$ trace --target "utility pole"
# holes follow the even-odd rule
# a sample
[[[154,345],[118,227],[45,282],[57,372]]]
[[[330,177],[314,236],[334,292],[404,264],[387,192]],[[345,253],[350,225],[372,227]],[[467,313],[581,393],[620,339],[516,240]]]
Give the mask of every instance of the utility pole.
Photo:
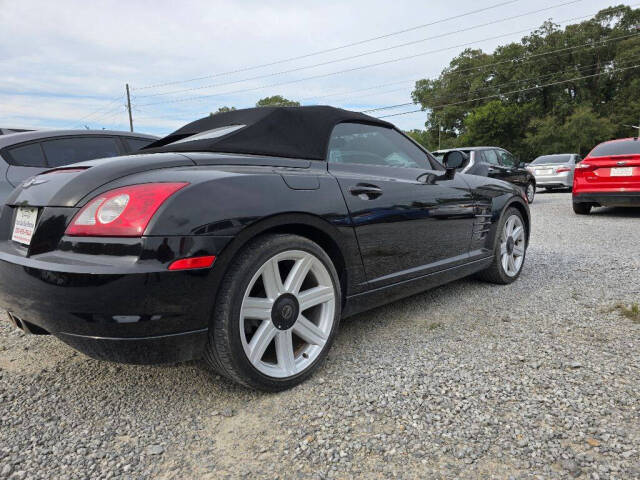
[[[130,84],[126,83],[126,91],[128,116],[129,116],[130,131],[133,132],[132,107],[131,109],[130,90],[129,85]]]

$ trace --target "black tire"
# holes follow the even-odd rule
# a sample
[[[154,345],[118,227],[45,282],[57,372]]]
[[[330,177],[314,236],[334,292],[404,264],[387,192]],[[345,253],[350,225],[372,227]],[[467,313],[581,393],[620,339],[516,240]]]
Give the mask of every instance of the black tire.
[[[536,186],[534,182],[530,182],[527,186],[525,190],[525,195],[529,204],[533,203],[535,196],[536,190]]]
[[[589,215],[592,207],[592,204],[588,203],[582,203],[572,202],[573,209],[574,213],[578,214],[579,215]]]
[[[548,193],[553,191],[555,189],[552,187],[543,187],[544,191]]]
[[[522,215],[518,209],[514,207],[509,207],[504,212],[498,226],[494,243],[494,257],[492,263],[484,270],[478,272],[477,277],[482,280],[497,284],[509,284],[514,282],[520,275],[526,259],[526,246],[522,266],[515,276],[511,276],[506,273],[502,265],[500,251],[500,237],[506,222],[513,215],[517,215],[520,219],[525,230],[525,238],[528,238],[527,226]]]
[[[310,376],[327,355],[337,331],[341,314],[341,295],[339,277],[329,256],[315,243],[303,237],[286,234],[268,234],[252,240],[236,255],[222,281],[214,307],[209,330],[209,337],[204,356],[206,363],[216,372],[234,381],[250,388],[273,392],[288,389],[300,383]],[[312,254],[323,263],[329,272],[333,282],[335,295],[335,311],[332,328],[322,351],[311,365],[296,375],[284,378],[270,377],[257,370],[251,363],[245,354],[240,335],[240,312],[244,294],[253,276],[267,260],[277,254],[290,250],[301,250]]]

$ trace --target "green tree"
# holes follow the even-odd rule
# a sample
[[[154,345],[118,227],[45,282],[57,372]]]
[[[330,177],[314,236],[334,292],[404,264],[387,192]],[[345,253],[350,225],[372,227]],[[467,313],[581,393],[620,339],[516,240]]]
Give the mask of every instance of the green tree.
[[[224,113],[232,111],[234,111],[237,109],[234,107],[222,106],[221,108],[220,106],[216,112],[212,112],[211,111],[210,116],[212,116],[219,113]]]
[[[526,137],[525,142],[529,149],[537,155],[557,153],[578,153],[585,156],[596,144],[613,137],[616,128],[608,118],[597,116],[591,108],[584,106],[579,107],[561,123],[555,116],[548,116],[542,119],[535,119],[530,123]]]
[[[521,157],[561,151],[586,151],[598,141],[634,134],[625,124],[636,124],[640,119],[640,71],[638,67],[640,54],[640,10],[622,5],[604,9],[592,18],[563,28],[549,21],[519,41],[499,46],[491,54],[478,49],[467,49],[451,60],[437,78],[426,78],[416,82],[411,98],[428,113],[424,131],[412,133],[433,148],[439,136],[443,147],[482,143],[498,145],[512,150]]]
[[[528,115],[528,105],[508,104],[495,100],[473,110],[464,120],[464,132],[457,140],[458,146],[497,145],[511,150],[514,154],[522,156],[527,154],[526,147],[523,141]]]
[[[579,107],[573,114],[568,117],[563,127],[562,131],[566,144],[567,150],[585,155],[597,144],[612,137],[615,130],[614,126],[609,119],[597,117],[589,107]]]
[[[424,130],[414,129],[415,130],[405,131],[404,133],[420,144],[426,148],[430,148],[431,143],[429,137],[428,133]]]
[[[289,100],[285,98],[280,95],[276,95],[274,96],[266,97],[261,99],[256,103],[256,107],[275,106],[293,106],[295,107],[300,106],[300,102]]]

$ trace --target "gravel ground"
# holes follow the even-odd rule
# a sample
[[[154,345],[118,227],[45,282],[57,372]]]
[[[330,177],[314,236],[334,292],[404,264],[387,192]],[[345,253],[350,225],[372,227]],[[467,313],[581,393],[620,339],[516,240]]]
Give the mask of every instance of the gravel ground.
[[[533,231],[524,272],[518,282],[504,288],[466,279],[346,320],[326,363],[309,381],[293,390],[274,395],[249,391],[209,375],[199,363],[152,367],[119,365],[90,360],[50,337],[26,336],[0,321],[0,478],[394,478],[640,478],[640,327],[613,307],[640,301],[640,210],[599,209],[586,218],[572,214],[569,193],[539,194],[532,206]]]

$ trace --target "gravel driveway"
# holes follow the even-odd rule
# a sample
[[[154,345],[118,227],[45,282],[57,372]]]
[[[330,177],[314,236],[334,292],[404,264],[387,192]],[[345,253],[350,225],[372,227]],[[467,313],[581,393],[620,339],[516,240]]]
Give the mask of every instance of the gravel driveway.
[[[615,305],[640,302],[640,210],[599,209],[586,218],[572,214],[568,193],[539,193],[532,207],[533,231],[523,275],[513,286],[500,287],[466,279],[344,321],[328,360],[311,380],[290,391],[274,395],[249,391],[209,374],[197,363],[152,367],[119,365],[91,360],[50,337],[25,336],[2,318],[0,325],[0,478],[423,478],[640,478],[640,325],[616,310]]]

